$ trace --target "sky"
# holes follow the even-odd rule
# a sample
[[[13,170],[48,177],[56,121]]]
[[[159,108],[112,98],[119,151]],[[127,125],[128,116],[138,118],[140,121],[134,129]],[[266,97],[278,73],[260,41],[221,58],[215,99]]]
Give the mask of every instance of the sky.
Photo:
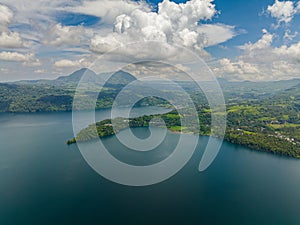
[[[245,80],[259,81],[280,80],[300,78],[300,1],[258,0],[189,0],[146,0],[142,1],[126,0],[25,0],[0,0],[0,82],[33,79],[53,79],[59,76],[68,74],[83,67],[90,67],[97,57],[121,46],[137,43],[135,47],[117,52],[118,56],[110,58],[110,62],[126,60],[130,59],[139,61],[145,58],[174,58],[179,54],[177,46],[181,46],[194,52],[205,61],[217,77],[240,81]],[[159,43],[159,48],[147,48],[141,44],[146,41],[155,41]],[[110,64],[102,65],[104,70],[109,71]]]

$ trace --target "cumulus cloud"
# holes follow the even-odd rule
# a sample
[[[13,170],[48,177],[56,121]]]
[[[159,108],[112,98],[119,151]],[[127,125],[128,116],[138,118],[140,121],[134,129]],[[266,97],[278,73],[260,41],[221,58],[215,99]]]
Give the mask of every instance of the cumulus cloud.
[[[64,44],[73,45],[79,44],[82,38],[84,31],[83,27],[79,26],[63,26],[59,23],[51,27],[47,33],[48,33],[47,39],[43,41],[46,44],[51,44],[49,45],[59,46]]]
[[[241,55],[231,59],[224,58],[219,60],[214,66],[214,70],[218,76],[222,76],[228,79],[241,80],[252,80],[256,81],[263,80],[274,80],[299,78],[300,70],[300,42],[294,39],[298,35],[298,31],[294,32],[286,28],[284,33],[282,35],[278,33],[271,33],[267,30],[263,28],[261,38],[255,42],[250,42],[238,47],[243,51]],[[278,21],[278,25],[274,28],[278,28],[281,23],[287,24],[291,22],[296,14],[300,12],[300,0],[297,4],[292,1],[283,1],[275,0],[274,4],[268,6],[267,10],[270,15]],[[284,44],[275,46],[275,38],[283,40]]]
[[[267,9],[267,10],[270,14],[272,17],[277,19],[279,24],[282,22],[286,23],[290,23],[292,20],[295,14],[300,12],[300,7],[299,1],[297,6],[295,6],[294,2],[290,1],[283,1],[275,0],[275,2],[273,5],[269,5]]]
[[[248,43],[242,46],[240,46],[240,48],[250,53],[253,53],[260,50],[264,50],[270,47],[273,41],[274,35],[269,33],[266,29],[263,29],[262,31],[263,35],[261,39],[254,43]]]
[[[241,59],[233,59],[233,60],[226,58],[224,58],[219,61],[219,64],[212,70],[220,77],[222,77],[227,79],[236,81],[237,80],[254,80],[256,81],[265,79],[266,78],[262,76],[262,72],[260,69],[259,65],[253,63],[247,62]]]
[[[15,32],[4,32],[0,33],[0,47],[9,48],[15,48],[22,47],[22,38],[21,38],[19,33]]]
[[[300,62],[300,42],[293,43],[288,45],[284,44],[278,47],[274,47],[272,46],[274,37],[274,34],[271,34],[265,30],[263,30],[263,34],[262,38],[255,43],[249,43],[239,48],[242,48],[245,52],[243,53],[245,54],[240,56],[241,58],[250,60],[251,59],[256,61],[260,61],[262,62],[278,60],[278,59],[283,60],[295,62]]]
[[[0,29],[2,30],[7,29],[7,27],[11,22],[13,18],[13,14],[12,10],[10,10],[7,6],[0,4]]]
[[[287,45],[283,45],[280,47],[274,48],[273,52],[277,55],[279,56],[277,57],[283,58],[287,60],[291,60],[298,63],[300,62],[300,42],[296,43],[295,43],[289,46]]]
[[[7,61],[21,62],[28,63],[28,66],[31,63],[37,63],[38,61],[33,53],[24,54],[16,52],[11,52],[4,51],[0,52],[0,60]]]
[[[9,48],[17,48],[22,46],[23,44],[19,33],[15,32],[11,32],[8,27],[12,21],[14,15],[11,9],[6,6],[7,5],[0,4],[0,47]]]
[[[273,77],[277,78],[284,78],[282,79],[290,78],[286,75],[289,74],[295,75],[299,74],[300,69],[299,66],[289,62],[285,61],[275,61],[277,62],[273,62],[272,67],[272,71]]]
[[[212,0],[190,0],[185,3],[176,3],[169,0],[165,0],[158,4],[157,12],[147,1],[121,0],[72,0],[68,1],[62,0],[46,0],[24,1],[16,0],[2,0],[0,6],[0,47],[10,48],[23,47],[22,51],[30,49],[42,54],[57,51],[51,46],[62,47],[71,54],[53,64],[56,68],[83,67],[89,65],[86,60],[77,59],[74,55],[78,51],[86,54],[88,50],[92,51],[91,56],[95,53],[105,53],[113,49],[132,43],[140,43],[135,45],[131,45],[129,49],[124,49],[112,58],[124,61],[124,58],[143,59],[176,58],[180,62],[177,45],[196,51],[201,57],[210,57],[205,48],[225,42],[236,35],[235,27],[222,24],[202,24],[201,22],[210,20],[218,13]],[[100,26],[91,28],[80,26],[66,26],[56,21],[59,13],[76,13],[95,16],[100,18]],[[39,61],[25,61],[26,65],[38,65]],[[146,41],[156,41],[146,47],[142,44]],[[8,28],[12,23],[15,27],[13,31]],[[90,49],[85,49],[88,44]]]
[[[232,61],[226,58],[225,58],[220,61],[220,62],[224,69],[225,74],[226,73],[235,74],[257,74],[259,73],[259,69],[254,65],[249,63],[243,62],[245,61],[240,60],[236,62],[232,62]]]
[[[127,1],[121,0],[107,0],[95,1],[87,0],[82,2],[82,4],[69,7],[66,8],[66,10],[77,13],[81,13],[98,17],[100,17],[102,21],[103,22],[112,24],[115,20],[116,17],[123,14],[129,14],[136,9],[139,9],[146,12],[150,12],[152,10],[151,9],[148,4],[144,1],[133,1],[125,0]]]
[[[1,0],[2,4],[5,4],[5,8],[10,8],[7,13],[6,20],[1,20],[2,16],[0,7],[0,26],[2,21],[5,21],[5,24],[2,23],[2,27],[6,27],[4,34],[0,35],[0,47],[12,48],[13,47],[21,47],[41,49],[45,51],[51,51],[51,49],[47,49],[44,45],[58,46],[65,45],[75,45],[80,42],[82,35],[86,34],[83,27],[64,26],[57,22],[57,16],[61,14],[67,13],[66,7],[74,7],[82,4],[83,1],[71,0],[70,1],[58,0],[53,1],[47,0],[24,1],[22,0]],[[13,23],[15,32],[8,31],[8,25]],[[23,43],[19,43],[21,38]],[[21,32],[19,34],[15,31]],[[83,0],[88,1],[90,0]]]
[[[84,59],[74,60],[73,61],[68,59],[64,59],[62,60],[56,61],[54,64],[55,67],[60,68],[67,68],[71,67],[72,68],[77,68],[88,67],[92,64]]]
[[[142,58],[145,57],[171,57],[177,55],[176,51],[173,47],[176,45],[183,46],[197,52],[202,56],[206,57],[209,55],[203,48],[225,42],[235,36],[234,27],[221,24],[209,25],[198,25],[199,21],[210,20],[217,12],[212,0],[192,0],[185,3],[177,4],[168,0],[165,0],[159,4],[157,12],[150,12],[138,8],[129,13],[117,16],[114,22],[114,28],[110,33],[103,35],[96,35],[91,41],[90,47],[92,51],[102,54],[122,46],[132,43],[137,43],[136,49],[131,47],[127,52],[121,52],[126,57]],[[158,46],[151,46],[147,49],[143,49],[142,44],[137,44],[148,41],[156,41]]]
[[[278,47],[272,46],[274,34],[271,34],[265,30],[263,30],[263,35],[256,43],[248,43],[241,47],[240,48],[244,50],[243,54],[233,59],[229,59],[225,58],[220,60],[218,64],[215,66],[214,70],[218,76],[223,76],[229,79],[244,79],[257,81],[260,80],[275,80],[284,79],[299,78],[300,70],[300,42],[287,45],[282,45]]]

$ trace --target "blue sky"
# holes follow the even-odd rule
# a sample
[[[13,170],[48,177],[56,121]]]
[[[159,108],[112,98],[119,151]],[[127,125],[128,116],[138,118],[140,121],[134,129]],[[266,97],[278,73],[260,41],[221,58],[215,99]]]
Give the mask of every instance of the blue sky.
[[[174,45],[179,44],[194,51],[207,62],[217,76],[232,80],[268,80],[289,79],[298,77],[300,73],[299,63],[300,59],[300,3],[296,1],[258,0],[247,1],[241,0],[177,0],[173,1],[151,0],[144,1],[122,0],[101,0],[97,1],[85,0],[58,1],[42,0],[33,1],[3,0],[0,4],[0,81],[27,79],[54,78],[71,72],[82,67],[88,67],[97,56],[121,45],[146,40],[153,40],[162,42],[162,48],[170,49]],[[122,53],[124,57],[139,57],[139,52]],[[157,57],[157,52],[152,52],[150,48],[148,54],[152,57]],[[159,8],[158,3],[163,3]],[[194,25],[197,20],[199,25]]]

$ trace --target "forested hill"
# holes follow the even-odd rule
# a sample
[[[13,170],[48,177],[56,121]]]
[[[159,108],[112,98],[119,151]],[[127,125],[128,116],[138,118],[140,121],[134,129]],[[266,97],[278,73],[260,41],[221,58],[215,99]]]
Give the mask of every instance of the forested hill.
[[[50,111],[64,111],[71,110],[73,96],[73,92],[63,89],[48,85],[40,85],[22,84],[24,85],[16,84],[0,84],[0,112],[27,112]]]
[[[97,74],[93,71],[89,69],[85,68],[79,69],[81,70],[76,71],[69,75],[65,76],[58,77],[57,79],[51,80],[41,80],[21,81],[15,82],[12,84],[23,85],[37,85],[63,87],[68,87],[73,89],[76,88],[79,82],[84,75],[85,77],[85,81],[89,82],[89,84],[102,85],[103,85],[105,82],[107,86],[112,86],[116,84],[127,84],[134,80],[136,80],[136,78],[130,74],[124,71],[119,71],[113,74],[113,76],[106,83],[105,81],[110,74],[111,76],[111,73],[105,73]]]
[[[228,100],[227,109],[227,128],[225,138],[226,140],[235,144],[243,145],[255,150],[270,152],[270,153],[298,158],[300,158],[300,85],[295,83],[292,87],[276,93],[269,97],[260,99],[256,98],[241,99],[238,101]],[[150,119],[157,118],[162,118],[165,122],[169,130],[179,132],[193,132],[199,128],[195,127],[182,127],[180,121],[180,117],[175,110],[173,112],[161,115],[144,116],[130,119],[128,124],[132,127],[148,127]],[[76,142],[93,140],[99,137],[103,137],[116,134],[111,125],[112,120],[103,120],[84,129],[74,138],[68,141],[68,145]],[[197,131],[201,135],[211,135],[210,120],[211,122],[210,107],[206,104],[197,104],[198,113],[200,124],[200,131]],[[116,118],[114,124],[118,124],[117,132],[125,128],[122,125],[122,121],[127,121],[127,118]],[[96,127],[97,132],[92,128]]]
[[[105,87],[100,95],[96,106],[98,109],[110,107],[115,97],[123,87],[137,79],[127,72],[121,71],[116,72],[104,85],[106,79],[111,73],[97,74],[89,69],[83,68],[67,76],[62,76],[54,80],[21,81],[12,83],[0,83],[0,112],[26,112],[49,111],[68,111],[72,109],[72,100],[74,96],[75,90],[82,76],[85,75],[87,79],[86,89],[87,95],[94,95],[98,90],[100,85]],[[240,104],[244,102],[262,101],[275,102],[280,101],[284,103],[291,100],[295,102],[299,97],[300,80],[275,81],[271,82],[261,82],[257,83],[248,81],[240,82],[230,82],[223,79],[218,79],[223,90],[227,104]],[[205,96],[196,88],[195,84],[188,82],[178,82],[192,97],[196,104],[206,104]],[[154,98],[148,98],[138,104],[141,105],[165,105],[165,102]],[[165,91],[172,91],[173,87],[167,86]],[[136,90],[133,95],[138,94],[139,90]],[[180,99],[180,93],[177,97]]]
[[[113,100],[113,98],[124,86],[137,79],[129,73],[122,71],[118,71],[104,84],[105,80],[109,74],[97,74],[88,69],[81,69],[68,76],[63,76],[53,80],[22,81],[11,83],[0,83],[0,112],[29,112],[52,111],[68,111],[72,109],[72,102],[78,82],[79,82],[83,75],[85,75],[86,85],[87,92],[91,94],[98,90],[99,85],[104,86],[103,96],[107,97],[98,100],[97,107],[100,108],[105,108],[109,107]]]

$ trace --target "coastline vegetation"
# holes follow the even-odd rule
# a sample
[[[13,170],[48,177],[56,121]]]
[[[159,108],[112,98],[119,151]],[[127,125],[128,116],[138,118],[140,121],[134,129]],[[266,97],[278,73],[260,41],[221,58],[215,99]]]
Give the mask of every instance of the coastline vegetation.
[[[292,110],[288,107],[283,105],[279,107],[272,105],[234,105],[227,108],[227,128],[225,136],[225,140],[235,144],[246,146],[252,149],[295,158],[300,158],[300,128],[299,113]],[[181,127],[180,115],[175,111],[160,115],[143,116],[131,119],[119,118],[114,119],[114,121],[106,120],[99,122],[84,129],[74,138],[68,141],[67,144],[72,144],[78,142],[84,142],[112,135],[126,128],[131,127],[149,127],[151,120],[160,118],[163,119],[167,128],[172,132],[193,133],[208,136],[212,135],[211,131],[210,122],[211,117],[209,109],[205,107],[203,108],[198,108],[198,116],[200,124],[200,132],[197,132],[197,127]],[[163,124],[154,124],[152,125],[160,127]],[[117,124],[114,131],[112,124]]]

